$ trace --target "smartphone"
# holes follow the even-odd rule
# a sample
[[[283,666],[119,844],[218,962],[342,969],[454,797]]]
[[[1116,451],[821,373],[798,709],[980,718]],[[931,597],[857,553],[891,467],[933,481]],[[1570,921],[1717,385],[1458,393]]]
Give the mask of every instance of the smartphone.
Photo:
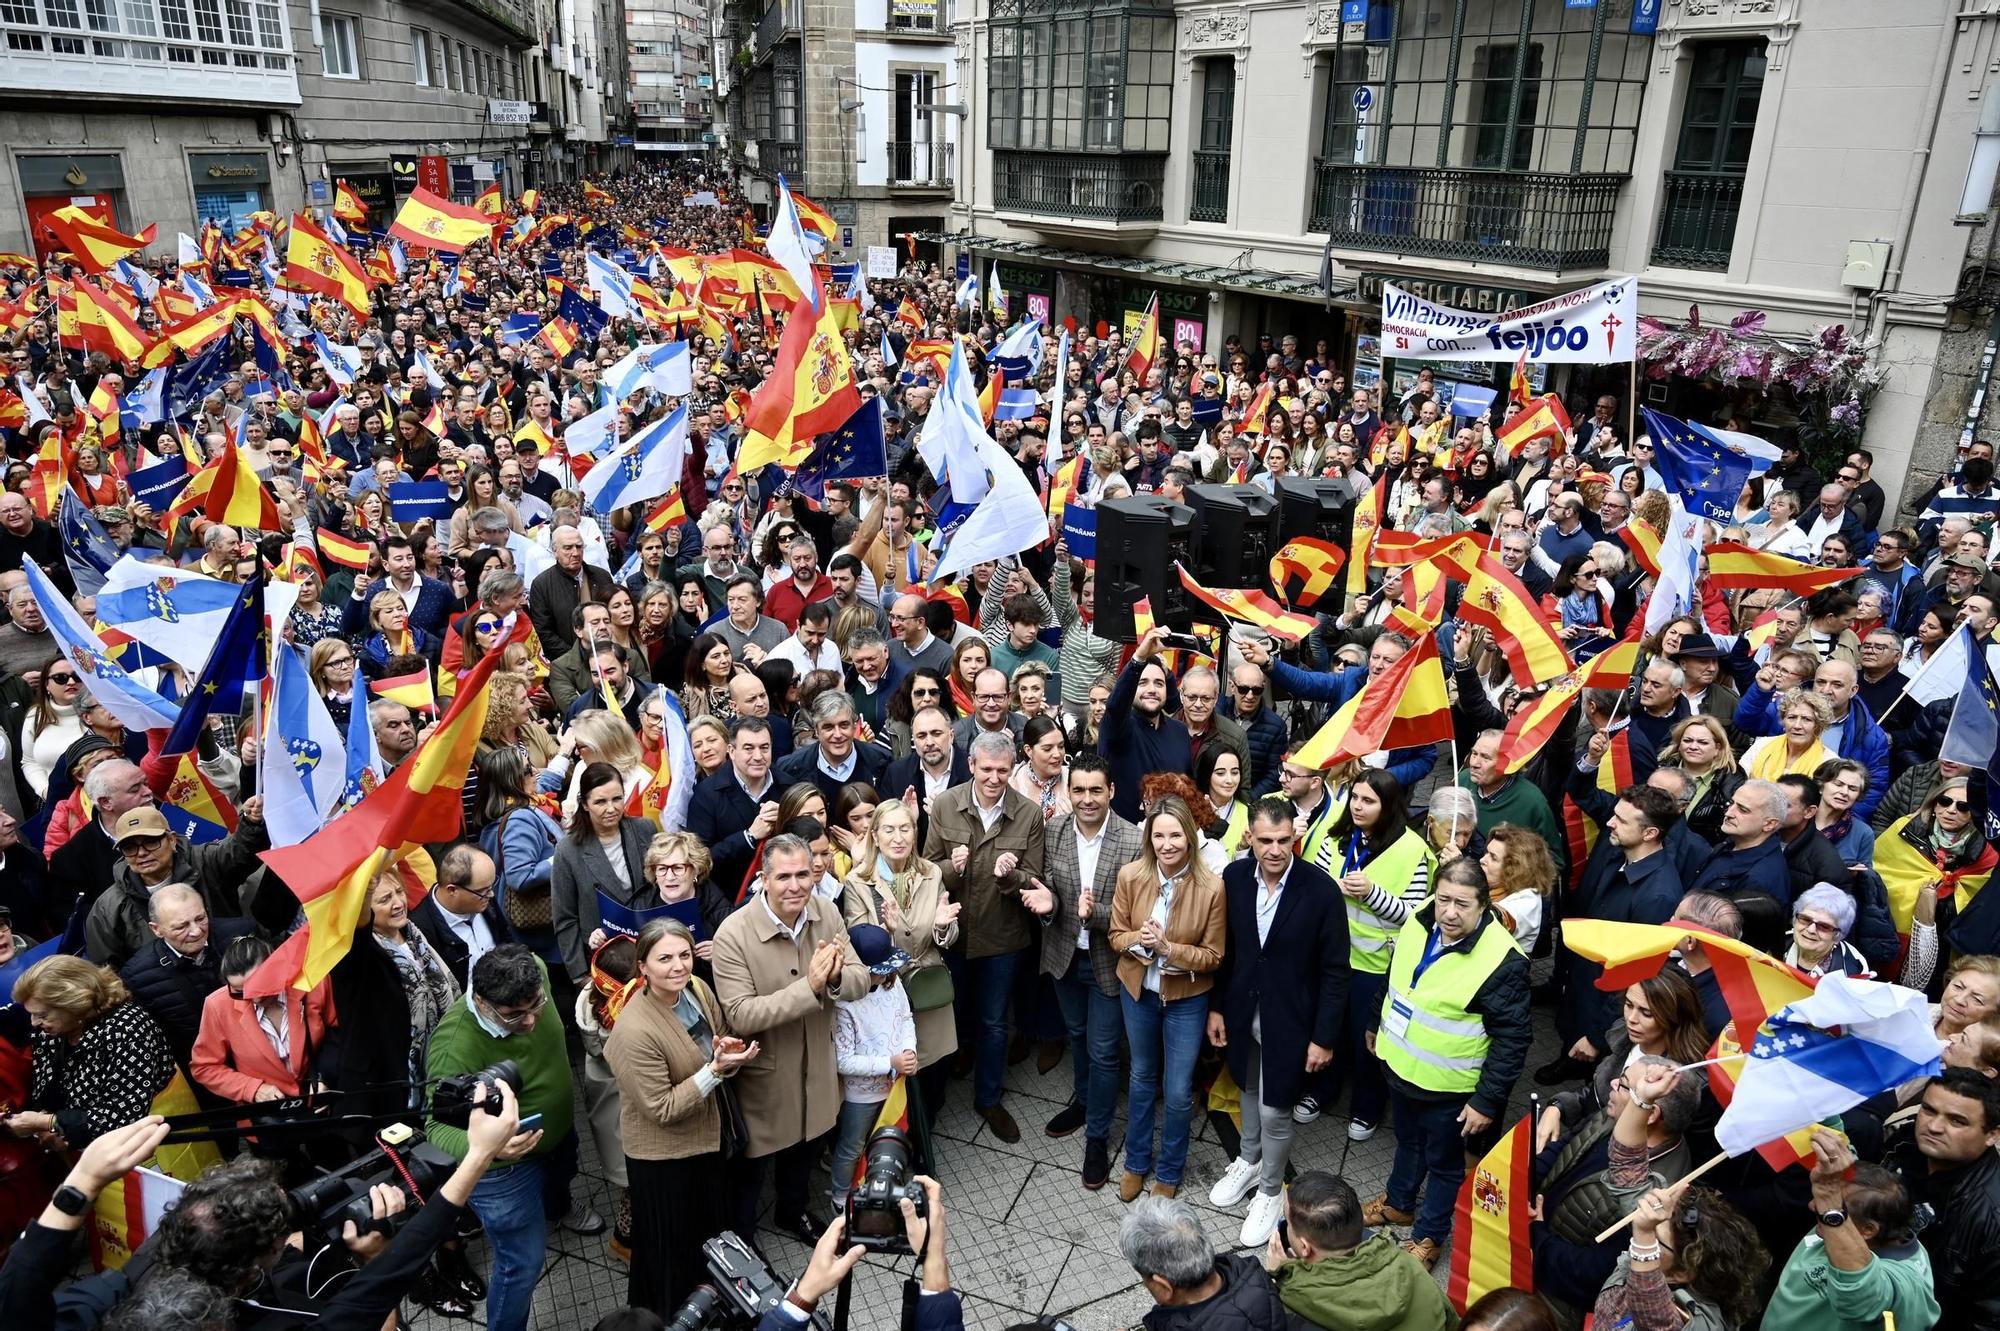
[[[1168,648],[1195,651],[1200,651],[1203,647],[1201,640],[1189,634],[1169,633],[1162,637],[1161,645]]]
[[[1281,1216],[1277,1224],[1277,1234],[1281,1250],[1289,1256],[1292,1252],[1289,1241],[1289,1230],[1288,1221]]]
[[[527,1132],[541,1129],[543,1122],[543,1115],[538,1112],[524,1117],[519,1121],[518,1132]]]

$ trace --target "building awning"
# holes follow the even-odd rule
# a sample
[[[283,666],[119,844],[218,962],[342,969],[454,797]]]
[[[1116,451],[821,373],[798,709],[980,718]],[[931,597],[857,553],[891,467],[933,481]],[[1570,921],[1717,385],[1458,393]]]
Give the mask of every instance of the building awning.
[[[1358,299],[1356,279],[1336,273],[1330,292],[1323,289],[1319,275],[1281,272],[1266,269],[1215,265],[1158,258],[1102,253],[967,232],[918,232],[913,234],[918,241],[954,245],[963,250],[999,255],[1096,272],[1148,277],[1191,286],[1223,289],[1253,295],[1323,302],[1376,312],[1380,305]]]

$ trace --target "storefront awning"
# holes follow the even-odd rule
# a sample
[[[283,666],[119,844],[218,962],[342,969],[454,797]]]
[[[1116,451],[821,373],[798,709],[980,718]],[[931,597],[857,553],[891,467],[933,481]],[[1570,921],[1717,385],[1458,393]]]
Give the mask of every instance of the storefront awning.
[[[913,234],[918,241],[954,245],[966,251],[999,255],[1097,272],[1134,275],[1249,294],[1328,303],[1377,311],[1379,306],[1358,301],[1355,278],[1336,274],[1330,293],[1323,290],[1318,274],[1287,273],[1264,269],[1214,265],[1157,258],[1101,253],[972,233],[918,232]]]

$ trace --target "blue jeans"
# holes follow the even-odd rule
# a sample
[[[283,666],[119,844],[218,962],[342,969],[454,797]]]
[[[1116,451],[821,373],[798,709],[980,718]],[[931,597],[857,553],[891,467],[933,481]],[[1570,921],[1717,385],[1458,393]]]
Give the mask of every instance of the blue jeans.
[[[880,1116],[882,1102],[843,1101],[834,1132],[830,1172],[831,1193],[836,1215],[840,1210],[852,1185],[854,1170],[865,1146],[868,1133]]]
[[[976,1109],[995,1108],[1002,1098],[1009,1039],[1007,1013],[1017,971],[1026,949],[977,959],[963,959],[955,952],[946,952],[947,961],[953,965],[962,1048],[969,1043],[975,1052],[974,1092]]]
[[[1400,1211],[1415,1211],[1416,1217],[1412,1232],[1413,1239],[1432,1239],[1442,1245],[1450,1235],[1457,1195],[1465,1175],[1465,1143],[1457,1117],[1468,1101],[1468,1096],[1440,1100],[1418,1099],[1392,1089],[1391,1102],[1396,1148],[1386,1192],[1388,1204]],[[1421,1208],[1417,1205],[1419,1189],[1422,1193]]]
[[[1193,1072],[1204,1038],[1208,1001],[1206,993],[1164,1003],[1157,994],[1146,992],[1137,1000],[1121,989],[1121,1005],[1127,1039],[1131,1050],[1125,1168],[1135,1174],[1153,1173],[1156,1182],[1178,1186],[1184,1169],[1190,1140]],[[1155,1107],[1163,1097],[1164,1109],[1158,1165],[1152,1162]]]
[[[493,1261],[487,1283],[486,1320],[489,1331],[525,1331],[529,1321],[534,1291],[546,1258],[548,1222],[545,1215],[544,1180],[546,1162],[536,1157],[506,1167],[489,1170],[473,1188],[469,1204],[483,1226]]]
[[[1093,964],[1087,952],[1077,952],[1067,973],[1055,980],[1056,995],[1063,1015],[1073,1060],[1074,1078],[1073,1101],[1086,1109],[1086,1138],[1107,1141],[1114,1119],[1124,1026],[1120,1000],[1116,995],[1105,995],[1098,989]]]

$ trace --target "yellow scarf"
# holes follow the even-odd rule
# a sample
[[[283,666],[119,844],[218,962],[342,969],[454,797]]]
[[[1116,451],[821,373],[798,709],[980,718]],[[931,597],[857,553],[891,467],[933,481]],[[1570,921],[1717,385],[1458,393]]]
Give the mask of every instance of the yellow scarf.
[[[1745,770],[1752,779],[1775,781],[1781,776],[1794,774],[1809,775],[1832,757],[1820,741],[1815,740],[1798,760],[1786,763],[1787,738],[1781,734],[1760,740],[1746,754],[1744,761]]]

